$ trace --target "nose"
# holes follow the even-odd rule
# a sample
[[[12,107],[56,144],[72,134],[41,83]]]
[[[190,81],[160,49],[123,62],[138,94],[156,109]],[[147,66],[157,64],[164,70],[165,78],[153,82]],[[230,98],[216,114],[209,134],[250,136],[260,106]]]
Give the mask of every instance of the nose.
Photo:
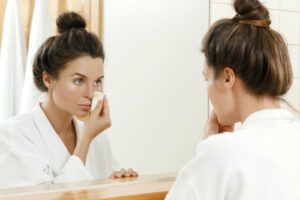
[[[88,83],[90,84],[87,84],[87,86],[85,90],[85,97],[91,100],[93,97],[94,92],[95,90],[92,83]]]

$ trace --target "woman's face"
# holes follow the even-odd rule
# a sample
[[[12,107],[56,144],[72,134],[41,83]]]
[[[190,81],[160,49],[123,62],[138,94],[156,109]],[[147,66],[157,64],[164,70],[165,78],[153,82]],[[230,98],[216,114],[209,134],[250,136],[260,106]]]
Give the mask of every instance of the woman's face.
[[[207,92],[210,100],[213,106],[213,109],[216,114],[218,118],[219,123],[223,125],[230,125],[235,123],[235,115],[236,115],[235,111],[233,91],[231,85],[227,85],[230,84],[230,80],[228,80],[228,75],[223,72],[220,74],[218,78],[214,78],[214,71],[212,67],[205,66],[204,71],[203,69],[203,74],[207,82]],[[233,77],[229,77],[229,79],[231,78]]]
[[[72,115],[83,117],[87,115],[90,108],[93,96],[94,91],[102,91],[102,82],[104,77],[103,66],[103,62],[102,58],[93,58],[89,56],[84,56],[73,60],[69,62],[63,70],[59,72],[59,75],[57,79],[53,80],[53,88],[48,92],[52,92],[53,100],[56,106]]]

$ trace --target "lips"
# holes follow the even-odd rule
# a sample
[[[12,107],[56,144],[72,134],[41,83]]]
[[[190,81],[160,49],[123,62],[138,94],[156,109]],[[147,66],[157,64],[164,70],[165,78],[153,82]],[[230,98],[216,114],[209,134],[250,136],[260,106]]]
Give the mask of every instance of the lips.
[[[80,108],[85,111],[88,111],[90,109],[91,105],[92,104],[79,104]]]

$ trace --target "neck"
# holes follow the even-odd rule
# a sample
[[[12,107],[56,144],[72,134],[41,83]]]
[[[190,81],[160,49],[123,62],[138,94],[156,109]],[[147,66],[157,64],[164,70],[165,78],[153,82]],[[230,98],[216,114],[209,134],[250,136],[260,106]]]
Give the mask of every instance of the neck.
[[[73,128],[72,121],[72,115],[61,109],[55,104],[52,97],[50,93],[49,92],[45,100],[41,105],[41,107],[57,134],[62,135],[66,134],[70,131],[69,130]]]
[[[259,97],[249,94],[242,94],[237,102],[237,108],[240,121],[243,122],[253,113],[261,110],[268,109],[276,109],[281,108],[279,100],[272,97],[266,96]]]

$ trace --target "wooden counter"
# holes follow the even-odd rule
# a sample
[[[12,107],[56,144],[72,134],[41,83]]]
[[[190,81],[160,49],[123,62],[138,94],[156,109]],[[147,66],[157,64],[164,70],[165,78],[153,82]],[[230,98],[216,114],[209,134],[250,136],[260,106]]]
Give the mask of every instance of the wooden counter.
[[[115,200],[151,200],[160,200],[164,198],[174,183],[177,173],[169,173],[167,174],[145,175],[135,178],[109,179],[104,179],[92,181],[77,182],[60,184],[46,185],[23,187],[0,190],[0,200],[39,200],[89,200],[93,199],[106,200],[110,199]]]

